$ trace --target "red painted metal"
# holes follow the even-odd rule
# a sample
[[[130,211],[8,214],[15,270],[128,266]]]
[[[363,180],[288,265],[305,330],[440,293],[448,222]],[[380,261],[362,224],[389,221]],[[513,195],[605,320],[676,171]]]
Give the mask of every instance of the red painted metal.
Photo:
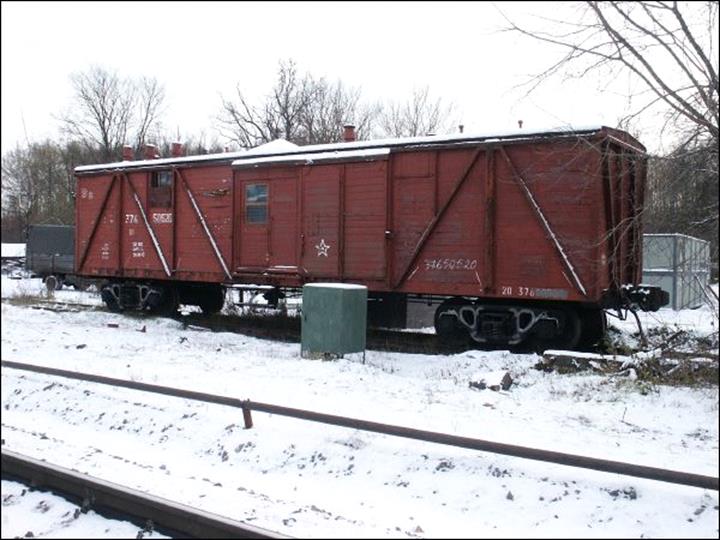
[[[155,159],[159,157],[159,153],[157,148],[156,145],[150,144],[146,144],[144,147],[144,158],[147,159]]]
[[[343,140],[346,142],[352,142],[356,140],[355,130],[355,126],[350,124],[344,126],[343,136]]]
[[[357,152],[380,144],[362,141],[306,148],[308,155],[332,154],[330,159],[292,158],[304,149],[287,152],[288,161],[239,159],[237,154],[127,162],[78,170],[78,193],[93,193],[93,198],[77,197],[76,254],[81,275],[143,279],[264,284],[296,288],[309,281],[350,281],[367,285],[370,291],[553,300],[598,303],[602,290],[640,279],[640,216],[646,172],[642,145],[623,132],[599,127],[585,132],[490,138],[430,137],[387,143],[387,152]],[[174,171],[171,204],[166,208],[151,207],[152,171]],[[267,186],[266,221],[247,222],[245,190],[256,183]],[[169,279],[162,258],[172,274]]]
[[[517,171],[512,161],[503,147],[501,145],[500,152],[511,170],[514,178],[521,186],[523,193],[539,222],[547,234],[550,243],[555,249],[559,256],[560,262],[572,277],[574,284],[583,296],[587,296],[585,288],[576,273],[575,268],[555,234],[546,217],[538,205],[527,183]]]
[[[495,149],[491,147],[487,151],[486,155],[485,186],[485,194],[484,245],[484,270],[482,282],[482,290],[486,294],[495,292],[495,279],[494,270],[495,266],[496,246],[495,242],[496,188],[495,167],[494,163],[495,155]]]
[[[217,243],[214,236],[209,228],[205,217],[199,207],[197,201],[184,176],[181,170],[175,169],[174,171],[176,179],[180,179],[183,189],[182,191],[186,194],[191,204],[198,222],[202,227],[209,242],[213,249],[213,253],[220,264],[226,277],[230,280],[232,279],[228,266],[218,247]]]
[[[171,155],[174,157],[180,157],[184,155],[184,145],[181,143],[177,142],[173,142],[172,144],[171,142]]]
[[[109,185],[106,189],[102,202],[93,220],[89,235],[86,235],[80,243],[75,243],[79,252],[79,258],[76,253],[76,259],[80,261],[77,265],[78,272],[83,272],[84,268],[84,264],[88,255],[90,246],[97,232],[99,226],[102,220],[102,215],[107,206],[108,199],[115,185],[117,176],[113,175]],[[80,191],[81,198],[86,198],[88,195],[94,193],[86,188]],[[88,223],[86,216],[83,216],[83,223]],[[81,217],[76,215],[77,218]]]
[[[450,195],[423,232],[409,260],[396,283],[395,282],[395,289],[404,282],[416,261],[418,256],[425,246],[428,239],[454,199],[474,166],[483,149],[480,146],[476,151],[465,169],[456,182]],[[435,198],[433,198],[433,207],[435,207]]]

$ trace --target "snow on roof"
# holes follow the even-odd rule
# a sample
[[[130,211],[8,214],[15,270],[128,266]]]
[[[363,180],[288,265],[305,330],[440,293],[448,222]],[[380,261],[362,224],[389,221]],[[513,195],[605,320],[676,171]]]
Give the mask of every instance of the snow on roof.
[[[310,164],[317,162],[343,159],[370,158],[387,155],[391,152],[389,148],[375,148],[351,151],[342,151],[338,150],[331,152],[292,154],[286,154],[274,156],[261,157],[249,159],[241,159],[233,161],[232,165],[245,167],[254,166],[261,164],[291,162],[303,162]]]
[[[260,145],[256,147],[249,151],[253,153],[264,152],[280,152],[293,151],[299,146],[282,138],[280,138],[270,142]]]
[[[1,255],[3,258],[8,257],[24,257],[26,252],[26,243],[2,243],[1,250]]]
[[[281,139],[254,148],[250,150],[202,155],[144,160],[126,161],[103,164],[80,166],[75,168],[75,173],[80,173],[125,168],[138,168],[187,163],[217,161],[233,161],[233,165],[240,165],[242,160],[255,157],[330,152],[341,152],[373,148],[415,146],[485,142],[507,139],[529,139],[542,136],[563,135],[573,135],[581,133],[593,133],[603,129],[603,125],[593,125],[580,127],[563,126],[536,130],[519,129],[469,134],[458,133],[449,135],[433,135],[417,137],[393,138],[380,139],[369,141],[359,141],[288,147],[293,144]],[[267,145],[271,145],[268,152]]]

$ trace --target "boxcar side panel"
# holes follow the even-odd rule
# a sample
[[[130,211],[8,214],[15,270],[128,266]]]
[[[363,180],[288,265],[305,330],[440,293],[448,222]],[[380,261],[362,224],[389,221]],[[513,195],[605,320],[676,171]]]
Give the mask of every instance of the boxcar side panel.
[[[598,206],[601,196],[600,154],[598,149],[581,143],[509,147],[507,155],[514,169],[507,163],[503,164],[507,181],[515,185],[510,192],[522,197],[498,206],[509,219],[501,219],[506,239],[513,241],[515,257],[511,257],[517,278],[524,280],[514,284],[516,288],[526,286],[523,281],[540,276],[548,285],[531,285],[537,288],[549,288],[547,298],[555,298],[551,289],[567,289],[567,295],[561,291],[557,299],[585,299],[596,295],[597,267],[600,240],[597,235],[596,224],[600,216]],[[546,230],[519,187],[518,180],[515,176],[522,178],[548,224],[550,231]],[[513,214],[515,205],[522,205],[526,217]],[[527,223],[518,236],[518,229],[513,230],[514,221]],[[522,245],[522,234],[528,234],[528,245]],[[510,267],[503,269],[512,272]],[[564,256],[559,253],[561,247]]]
[[[324,277],[337,279],[340,271],[339,244],[341,181],[343,170],[343,164],[327,164],[302,167],[301,197],[302,213],[303,255],[301,264],[308,277],[315,278]]]
[[[393,284],[401,284],[404,291],[411,292],[435,292],[447,294],[480,294],[482,285],[478,273],[482,267],[482,238],[484,163],[483,151],[473,150],[445,150],[397,154],[393,155],[393,219],[394,223]]]
[[[111,241],[118,237],[118,232],[122,235],[121,246],[121,267],[118,269],[124,277],[133,277],[167,279],[171,276],[165,271],[166,265],[169,270],[167,246],[162,243],[158,233],[157,223],[153,223],[152,215],[148,206],[148,173],[144,171],[138,171],[119,176],[122,184],[122,210],[120,214],[119,230],[113,231],[106,240]],[[113,214],[112,208],[107,208],[106,213]]]
[[[484,262],[481,255],[481,249],[484,232],[482,228],[486,152],[482,151],[476,156],[476,149],[457,151],[440,151],[436,153],[435,160],[437,164],[435,172],[436,181],[435,216],[446,205],[458,182],[463,182],[446,212],[437,224],[425,248],[418,258],[418,268],[417,277],[436,287],[440,285],[449,293],[458,293],[458,286],[477,294],[481,293],[482,284],[478,272],[482,270]],[[468,174],[462,179],[469,166]]]
[[[430,174],[429,166],[421,167],[417,164],[427,163],[427,157],[419,153],[407,153],[405,154],[391,154],[392,210],[392,262],[393,274],[391,278],[391,285],[401,283],[424,231],[431,221],[435,214],[436,178]],[[408,284],[406,279],[404,285]]]
[[[227,166],[178,169],[175,180],[175,203],[176,207],[175,232],[175,255],[176,275],[177,279],[222,282],[228,280],[223,264],[229,269],[232,259],[233,213],[233,193],[232,170]],[[197,206],[193,205],[193,198]]]
[[[385,278],[386,266],[386,241],[385,236],[387,213],[386,195],[387,191],[387,161],[376,161],[364,163],[349,163],[344,166],[344,187],[343,230],[344,234],[343,251],[343,278],[348,279],[362,279],[379,280]]]
[[[77,181],[75,244],[76,271],[80,274],[100,276],[118,275],[121,262],[118,237],[122,209],[120,198],[122,178],[111,175],[99,175],[90,177],[80,177]]]
[[[298,176],[296,170],[285,169],[283,174],[273,175],[270,182],[269,213],[269,223],[270,229],[268,241],[269,245],[269,266],[275,270],[290,269],[297,267],[298,259],[298,242],[297,219],[298,205],[297,194]]]

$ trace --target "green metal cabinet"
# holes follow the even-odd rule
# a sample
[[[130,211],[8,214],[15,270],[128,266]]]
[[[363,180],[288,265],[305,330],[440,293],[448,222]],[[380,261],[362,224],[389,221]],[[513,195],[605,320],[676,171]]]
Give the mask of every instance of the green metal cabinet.
[[[308,358],[342,357],[345,353],[364,352],[366,344],[367,298],[367,287],[359,285],[340,283],[315,283],[304,285],[302,301],[301,357]]]

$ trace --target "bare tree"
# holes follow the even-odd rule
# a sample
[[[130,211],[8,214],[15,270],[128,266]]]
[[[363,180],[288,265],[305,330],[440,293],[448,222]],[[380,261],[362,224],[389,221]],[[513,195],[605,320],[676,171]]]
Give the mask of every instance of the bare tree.
[[[295,64],[292,60],[280,62],[277,81],[271,92],[262,104],[255,106],[250,104],[238,85],[236,89],[236,100],[222,98],[222,111],[218,119],[223,126],[222,135],[243,147],[248,148],[280,138],[296,141],[300,127],[300,116],[310,99],[309,82],[308,77],[299,77]]]
[[[394,102],[385,107],[380,116],[381,127],[387,136],[396,137],[405,137],[420,136],[443,131],[447,128],[453,108],[453,104],[444,104],[441,98],[431,99],[428,86],[414,90],[411,98],[406,103],[398,103]]]
[[[71,139],[82,142],[87,149],[95,153],[96,161],[105,162],[120,158],[122,145],[132,141],[138,149],[143,145],[150,130],[157,125],[159,113],[164,97],[164,91],[154,78],[145,78],[137,80],[121,78],[115,73],[95,65],[86,72],[76,73],[71,78],[75,93],[75,106],[61,117],[65,134]]]
[[[140,152],[148,140],[148,136],[151,134],[152,130],[156,131],[154,139],[157,140],[160,128],[159,121],[165,96],[164,89],[155,78],[143,77],[135,82],[138,101],[136,105],[137,125],[135,139],[135,145],[136,152]]]
[[[664,118],[663,132],[675,135],[674,148],[667,156],[652,156],[647,194],[648,204],[644,218],[646,230],[654,232],[685,232],[711,241],[714,261],[718,258],[718,54],[716,47],[718,31],[718,1],[677,3],[665,1],[607,2],[588,1],[575,4],[579,9],[575,20],[542,19],[542,28],[528,28],[509,20],[509,30],[558,47],[562,52],[556,59],[529,81],[529,93],[550,78],[555,76],[582,77],[592,73],[600,75],[602,80],[612,81],[622,74],[627,75],[639,88],[628,97],[630,108],[621,123],[627,130],[633,121],[648,115]]]
[[[238,85],[234,99],[222,99],[222,108],[218,119],[222,127],[221,132],[224,137],[246,148],[252,147],[280,138],[299,144],[315,144],[341,141],[343,125],[350,122],[356,126],[359,137],[369,134],[372,128],[372,123],[377,113],[377,106],[362,104],[359,88],[348,88],[339,81],[333,85],[323,78],[315,79],[309,74],[299,74],[294,60],[280,61],[276,84],[264,101],[256,105],[251,104]]]
[[[632,109],[625,121],[647,113],[658,114],[658,106],[667,119],[666,126],[683,127],[685,131],[684,141],[711,140],[718,146],[718,92],[717,51],[712,49],[718,30],[718,1],[691,3],[656,1],[622,2],[615,1],[603,2],[589,1],[581,4],[577,19],[570,21],[542,19],[542,29],[523,27],[509,20],[509,29],[540,41],[558,46],[562,51],[560,57],[531,79],[531,91],[550,77],[563,74],[572,77],[582,77],[592,72],[597,72],[610,80],[623,73],[631,75],[644,88],[630,97]]]
[[[74,219],[74,182],[71,169],[66,162],[67,153],[61,145],[48,140],[40,143],[32,143],[25,147],[18,147],[4,155],[2,161],[2,193],[3,235],[8,232],[8,225],[12,224],[13,235],[23,238],[28,225],[32,223],[48,223],[63,224],[72,223]]]
[[[346,88],[340,80],[333,84],[322,78],[318,80],[310,79],[309,89],[311,97],[301,116],[302,136],[301,144],[315,144],[337,142],[342,141],[343,126],[349,123],[354,124],[357,139],[364,139],[370,136],[374,127],[374,123],[380,109],[378,104],[365,104],[361,102],[361,92],[359,88]]]

